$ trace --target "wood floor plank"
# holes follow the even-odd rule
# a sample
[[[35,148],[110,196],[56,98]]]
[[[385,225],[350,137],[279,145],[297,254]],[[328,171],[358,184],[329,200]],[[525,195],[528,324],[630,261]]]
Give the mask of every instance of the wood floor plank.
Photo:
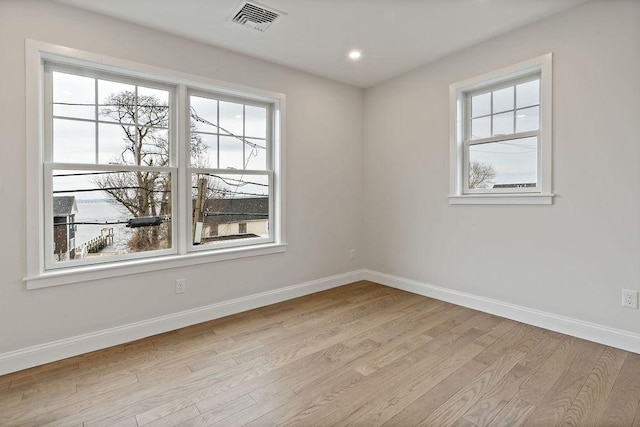
[[[177,425],[181,423],[194,418],[200,415],[200,413],[195,405],[194,405],[184,408],[148,423],[142,424],[138,419],[138,426],[140,427],[144,426],[149,427],[172,427]]]
[[[418,424],[424,426],[443,425],[450,424],[462,417],[465,412],[476,403],[485,392],[493,387],[523,358],[525,354],[516,350],[510,350],[501,357],[490,364],[475,378],[457,392],[423,420]]]
[[[455,370],[443,380],[439,382],[436,386],[429,389],[425,392],[420,392],[420,395],[408,405],[394,415],[394,416],[383,421],[381,425],[390,426],[411,426],[418,425],[426,416],[439,407],[448,399],[480,374],[487,366],[472,359]]]
[[[339,376],[328,377],[325,381],[318,383],[316,387],[303,394],[299,394],[282,399],[279,395],[262,401],[247,410],[234,415],[224,420],[225,425],[231,425],[264,426],[280,424],[302,412],[309,413],[317,412],[327,408],[347,390],[353,387],[365,378],[360,374],[354,371],[350,371]],[[260,411],[254,410],[260,404]]]
[[[202,427],[214,425],[231,416],[254,405],[257,402],[248,395],[244,395],[223,405],[219,405],[206,411],[198,405],[201,415],[195,417],[180,424],[180,427]]]
[[[563,372],[558,379],[545,395],[541,398],[537,399],[540,403],[535,405],[536,409],[524,424],[527,426],[541,426],[558,425],[573,402],[581,388],[585,383],[589,375],[605,350],[605,346],[590,342],[584,341],[577,355],[572,361],[568,369]]]
[[[288,420],[286,424],[304,424],[329,425],[346,424],[352,416],[357,415],[358,410],[371,403],[372,397],[366,390],[377,390],[378,397],[388,394],[390,390],[397,388],[399,384],[405,383],[420,372],[429,372],[441,364],[443,360],[434,354],[425,354],[422,359],[416,362],[405,359],[399,359],[378,370],[376,374],[364,378],[357,386],[344,392],[340,400],[333,404],[330,411],[316,415],[307,411],[302,412],[295,417]]]
[[[510,403],[521,401],[514,397],[523,383],[538,370],[541,365],[545,362],[559,344],[560,339],[554,335],[546,334],[540,334],[535,331],[525,339],[528,344],[534,345],[531,349],[504,377],[485,393],[481,397],[477,402],[466,411],[464,418],[480,427],[488,426],[503,410]],[[528,347],[519,346],[520,352]],[[533,405],[526,403],[530,408],[535,409]]]
[[[338,392],[327,388],[326,384],[350,375],[350,373],[341,373],[330,376],[327,380],[318,383],[306,393],[298,394],[291,404],[281,407],[258,419],[250,425],[258,426],[279,424],[284,425],[309,425],[315,422],[321,425],[336,425],[336,419],[344,416],[344,408],[343,403],[350,403],[359,402],[363,395],[363,390],[378,390],[385,386],[399,371],[407,369],[412,363],[402,358],[379,370],[378,374],[366,377],[362,376]],[[324,390],[328,390],[311,401],[308,397]],[[427,362],[434,363],[434,359]]]
[[[628,353],[619,375],[607,400],[607,404],[597,424],[609,426],[629,426],[633,424],[635,414],[639,407],[640,403],[640,355],[631,353]]]
[[[558,347],[545,362],[520,388],[516,397],[535,405],[539,404],[546,394],[551,388],[562,374],[569,368],[581,349],[584,345],[586,341],[571,337],[564,337],[561,341]]]
[[[506,404],[502,410],[497,415],[488,425],[491,427],[515,427],[523,425],[535,410],[535,406],[516,398],[514,398]]]
[[[640,426],[640,356],[477,311],[365,281],[355,283],[86,354],[0,377],[0,426],[107,427],[173,426],[310,425],[396,426],[415,425],[475,427],[508,425],[549,426],[563,423],[567,425]]]
[[[135,416],[126,416],[116,415],[92,422],[85,422],[80,424],[81,426],[86,427],[139,427]]]
[[[595,425],[601,412],[606,404],[609,395],[618,376],[628,352],[612,348],[606,348],[570,407],[565,414],[559,425],[570,425],[574,426],[591,425]]]
[[[379,425],[393,417],[420,397],[452,375],[462,366],[482,370],[486,366],[476,362],[471,362],[474,356],[484,349],[480,345],[470,344],[465,346],[460,346],[453,356],[434,364],[428,356],[420,359],[409,358],[414,364],[390,380],[372,396],[366,393],[360,393],[359,400],[350,400],[347,404],[354,407],[347,416],[339,420],[339,424],[368,425]]]

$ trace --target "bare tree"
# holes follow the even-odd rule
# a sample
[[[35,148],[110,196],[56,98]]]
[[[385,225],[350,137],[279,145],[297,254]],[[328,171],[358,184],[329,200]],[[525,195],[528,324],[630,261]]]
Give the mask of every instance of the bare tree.
[[[100,111],[102,117],[116,121],[124,133],[122,150],[112,163],[159,167],[168,166],[170,161],[170,149],[167,134],[170,111],[168,104],[153,96],[137,95],[129,90],[109,95]],[[136,171],[134,172],[119,172],[102,175],[95,179],[96,185],[129,211],[133,217],[159,216],[164,217],[171,215],[171,180],[169,174],[157,171]],[[137,228],[129,242],[130,251],[140,251],[171,247],[171,235],[170,220],[159,226]],[[198,153],[205,150],[200,136],[192,134],[191,141],[191,153]]]
[[[482,163],[478,162],[471,162],[469,166],[469,181],[468,183],[469,189],[480,188],[488,188],[492,183],[493,178],[495,178],[496,174],[495,170],[491,164]]]

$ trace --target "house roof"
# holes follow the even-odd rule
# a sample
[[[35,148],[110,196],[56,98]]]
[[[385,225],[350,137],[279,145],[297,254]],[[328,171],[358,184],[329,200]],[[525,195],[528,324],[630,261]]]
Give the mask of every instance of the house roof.
[[[53,196],[53,216],[66,216],[71,215],[77,213],[77,207],[76,203],[75,196]]]
[[[214,199],[206,200],[204,208],[204,223],[222,223],[241,222],[255,220],[264,220],[268,219],[269,211],[269,199],[266,197],[257,197],[253,198]]]

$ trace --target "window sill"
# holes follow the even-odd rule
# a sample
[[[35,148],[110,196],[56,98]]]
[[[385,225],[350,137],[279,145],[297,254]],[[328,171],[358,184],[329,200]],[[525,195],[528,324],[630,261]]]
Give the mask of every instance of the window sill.
[[[200,264],[279,253],[286,252],[287,243],[268,243],[270,244],[257,245],[249,247],[230,248],[209,252],[191,253],[184,255],[173,255],[129,261],[117,262],[106,264],[72,268],[63,270],[49,271],[36,276],[24,278],[27,290],[105,279],[128,275],[190,266]]]
[[[461,195],[449,196],[449,204],[454,205],[552,205],[554,194],[524,194],[479,194]]]

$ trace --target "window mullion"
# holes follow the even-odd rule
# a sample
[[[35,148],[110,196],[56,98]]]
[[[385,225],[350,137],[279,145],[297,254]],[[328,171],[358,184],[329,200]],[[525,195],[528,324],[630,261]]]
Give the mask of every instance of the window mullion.
[[[94,122],[95,140],[94,144],[95,146],[95,163],[98,164],[99,162],[99,123],[98,125],[99,119],[99,102],[98,79],[94,79],[94,104],[95,102],[94,110],[95,124]]]
[[[517,133],[501,135],[486,138],[478,139],[468,139],[464,141],[470,145],[473,145],[491,143],[506,141],[510,140],[521,139],[540,135],[538,129],[536,131],[529,131]]]
[[[188,170],[190,163],[190,144],[191,140],[190,123],[190,106],[187,88],[183,85],[179,85],[177,89],[177,102],[176,115],[177,117],[176,142],[178,157],[178,183],[179,193],[176,199],[178,202],[174,212],[177,210],[177,218],[172,222],[177,229],[178,238],[177,243],[178,253],[183,254],[187,253],[188,249],[188,244],[191,234],[190,226],[191,222],[192,201],[191,194],[191,177]]]
[[[246,145],[245,141],[246,135],[246,107],[243,103],[242,107],[243,111],[242,118],[243,116],[243,123],[242,140],[243,162],[243,169],[247,169],[248,163],[246,157]]]
[[[220,167],[220,101],[216,99],[216,124],[217,132],[216,141],[217,167]]]
[[[494,134],[494,114],[493,103],[494,91],[491,91],[490,102],[490,113],[491,111],[490,118],[491,116],[490,123],[490,135],[493,136]]]
[[[513,87],[513,128],[514,134],[516,131],[516,123],[517,117],[516,119],[517,113],[517,107],[516,100],[517,102],[516,94],[517,90],[515,84]]]

